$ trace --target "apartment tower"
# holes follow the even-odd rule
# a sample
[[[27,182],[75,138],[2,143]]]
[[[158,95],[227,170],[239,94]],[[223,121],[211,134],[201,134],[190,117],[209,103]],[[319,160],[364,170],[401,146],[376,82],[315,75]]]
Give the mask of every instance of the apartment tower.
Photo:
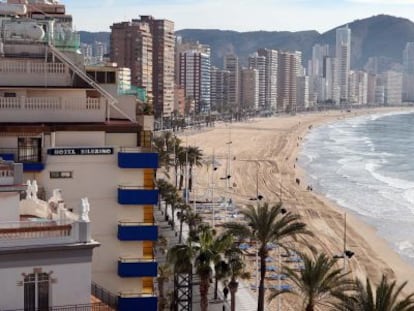
[[[155,117],[166,117],[170,116],[174,108],[174,65],[175,61],[174,57],[175,49],[174,22],[162,19],[156,19],[151,16],[140,16],[140,19],[135,19],[130,23],[125,23],[115,24],[112,26],[111,43],[111,60],[118,63],[118,59],[127,67],[132,68],[138,62],[142,63],[150,58],[142,59],[146,55],[143,55],[144,43],[141,43],[141,39],[140,35],[128,35],[129,24],[143,24],[142,27],[146,28],[145,32],[149,32],[152,39],[152,55],[151,59],[152,65],[152,84],[153,104]],[[114,54],[117,47],[119,55]],[[117,25],[121,25],[119,30]],[[134,85],[140,87],[140,85],[136,84]]]
[[[179,66],[179,85],[185,89],[185,97],[194,101],[196,106],[196,113],[206,113],[210,111],[210,91],[211,87],[210,70],[210,58],[209,54],[202,53],[195,50],[191,50],[180,53],[179,58],[180,65]]]
[[[297,82],[298,68],[299,64],[298,55],[296,52],[279,52],[278,57],[278,74],[277,79],[278,83],[277,94],[277,112],[292,112],[296,111],[296,102]]]
[[[336,50],[337,68],[338,82],[339,90],[340,102],[347,102],[349,98],[348,99],[349,81],[350,64],[351,54],[351,30],[348,26],[341,28],[336,29]]]
[[[229,71],[228,84],[228,107],[232,113],[238,113],[240,108],[240,73],[239,60],[237,55],[233,54],[227,54],[224,59],[224,69]]]
[[[248,64],[250,69],[256,69],[258,73],[258,79],[259,87],[258,94],[259,92],[258,105],[259,109],[265,110],[266,104],[266,57],[264,56],[259,56],[258,53],[253,54],[255,55],[250,56],[248,60]]]
[[[132,85],[146,90],[149,105],[153,103],[153,38],[148,24],[140,21],[141,20],[133,20],[129,22],[116,23],[111,26],[111,37],[110,35],[111,46],[110,53],[112,61],[116,62],[118,66],[130,68],[131,72],[131,83]]]
[[[277,86],[278,80],[277,82],[278,74],[278,51],[269,49],[258,49],[258,55],[264,57],[266,61],[265,64],[265,110],[275,110],[277,105]]]

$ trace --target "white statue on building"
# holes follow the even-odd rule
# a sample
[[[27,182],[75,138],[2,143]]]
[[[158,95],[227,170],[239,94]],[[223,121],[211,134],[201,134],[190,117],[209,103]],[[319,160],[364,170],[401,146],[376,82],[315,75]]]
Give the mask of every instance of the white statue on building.
[[[29,180],[27,180],[26,187],[27,185],[26,192],[26,198],[27,200],[32,199],[32,188],[31,181]]]
[[[38,185],[36,180],[33,180],[31,187],[32,187],[32,198],[34,201],[38,201],[38,196],[37,198],[38,190]]]
[[[82,198],[81,201],[81,207],[79,220],[81,221],[88,222],[90,221],[89,217],[90,205],[88,199],[89,198]]]

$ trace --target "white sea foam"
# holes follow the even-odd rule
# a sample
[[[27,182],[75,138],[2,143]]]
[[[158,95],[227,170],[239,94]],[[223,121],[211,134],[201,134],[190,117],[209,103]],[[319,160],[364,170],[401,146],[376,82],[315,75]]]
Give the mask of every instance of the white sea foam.
[[[367,170],[371,173],[374,178],[392,187],[405,190],[406,189],[414,188],[414,182],[402,179],[391,177],[384,176],[377,172],[379,165],[375,163],[371,162],[370,162],[365,165],[366,170]]]

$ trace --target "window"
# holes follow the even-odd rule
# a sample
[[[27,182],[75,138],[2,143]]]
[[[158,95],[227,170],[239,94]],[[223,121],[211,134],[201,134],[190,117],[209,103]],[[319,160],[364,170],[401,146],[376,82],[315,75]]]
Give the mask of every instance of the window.
[[[47,311],[49,308],[49,290],[50,278],[49,274],[45,273],[32,273],[25,276],[24,279],[24,311]]]
[[[41,142],[41,138],[24,137],[22,138],[18,138],[18,161],[21,162],[34,162],[38,163],[41,162],[42,149]]]
[[[50,171],[50,179],[68,179],[73,178],[73,172],[71,171]]]

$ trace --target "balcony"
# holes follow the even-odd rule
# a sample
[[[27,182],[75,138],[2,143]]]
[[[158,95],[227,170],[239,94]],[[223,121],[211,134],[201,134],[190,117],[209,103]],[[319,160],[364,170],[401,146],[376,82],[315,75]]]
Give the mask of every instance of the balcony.
[[[118,227],[118,239],[121,241],[158,241],[158,226],[150,223],[125,222],[124,222],[119,222]]]
[[[152,294],[147,294],[121,293],[118,298],[118,311],[129,311],[144,310],[153,311],[157,310],[158,298]]]
[[[17,123],[22,123],[27,122],[31,123],[38,122],[105,122],[105,117],[106,105],[104,101],[99,98],[55,97],[0,97],[0,122]]]
[[[118,154],[118,166],[121,168],[151,169],[155,169],[158,168],[158,154],[154,152],[144,152],[140,149],[136,148],[121,148]]]
[[[118,203],[122,205],[156,205],[158,202],[159,189],[151,189],[142,187],[134,186],[118,186]]]
[[[45,165],[42,160],[43,156],[37,149],[30,150],[26,149],[19,152],[19,148],[0,148],[0,158],[7,161],[13,161],[17,163],[23,163],[23,172],[40,172],[45,169]]]
[[[118,275],[125,278],[132,277],[156,277],[158,272],[158,263],[154,259],[138,258],[120,258],[118,261]]]
[[[61,87],[67,87],[72,85],[71,77],[67,66],[62,63],[49,63],[33,60],[0,60],[0,72],[2,75],[1,85],[10,87],[17,86],[34,87],[38,86]]]
[[[40,172],[44,170],[45,166],[42,160],[44,158],[41,150],[35,148],[30,150],[26,149],[10,148],[0,148],[0,158],[7,161],[13,161],[17,163],[23,163],[23,172]]]

